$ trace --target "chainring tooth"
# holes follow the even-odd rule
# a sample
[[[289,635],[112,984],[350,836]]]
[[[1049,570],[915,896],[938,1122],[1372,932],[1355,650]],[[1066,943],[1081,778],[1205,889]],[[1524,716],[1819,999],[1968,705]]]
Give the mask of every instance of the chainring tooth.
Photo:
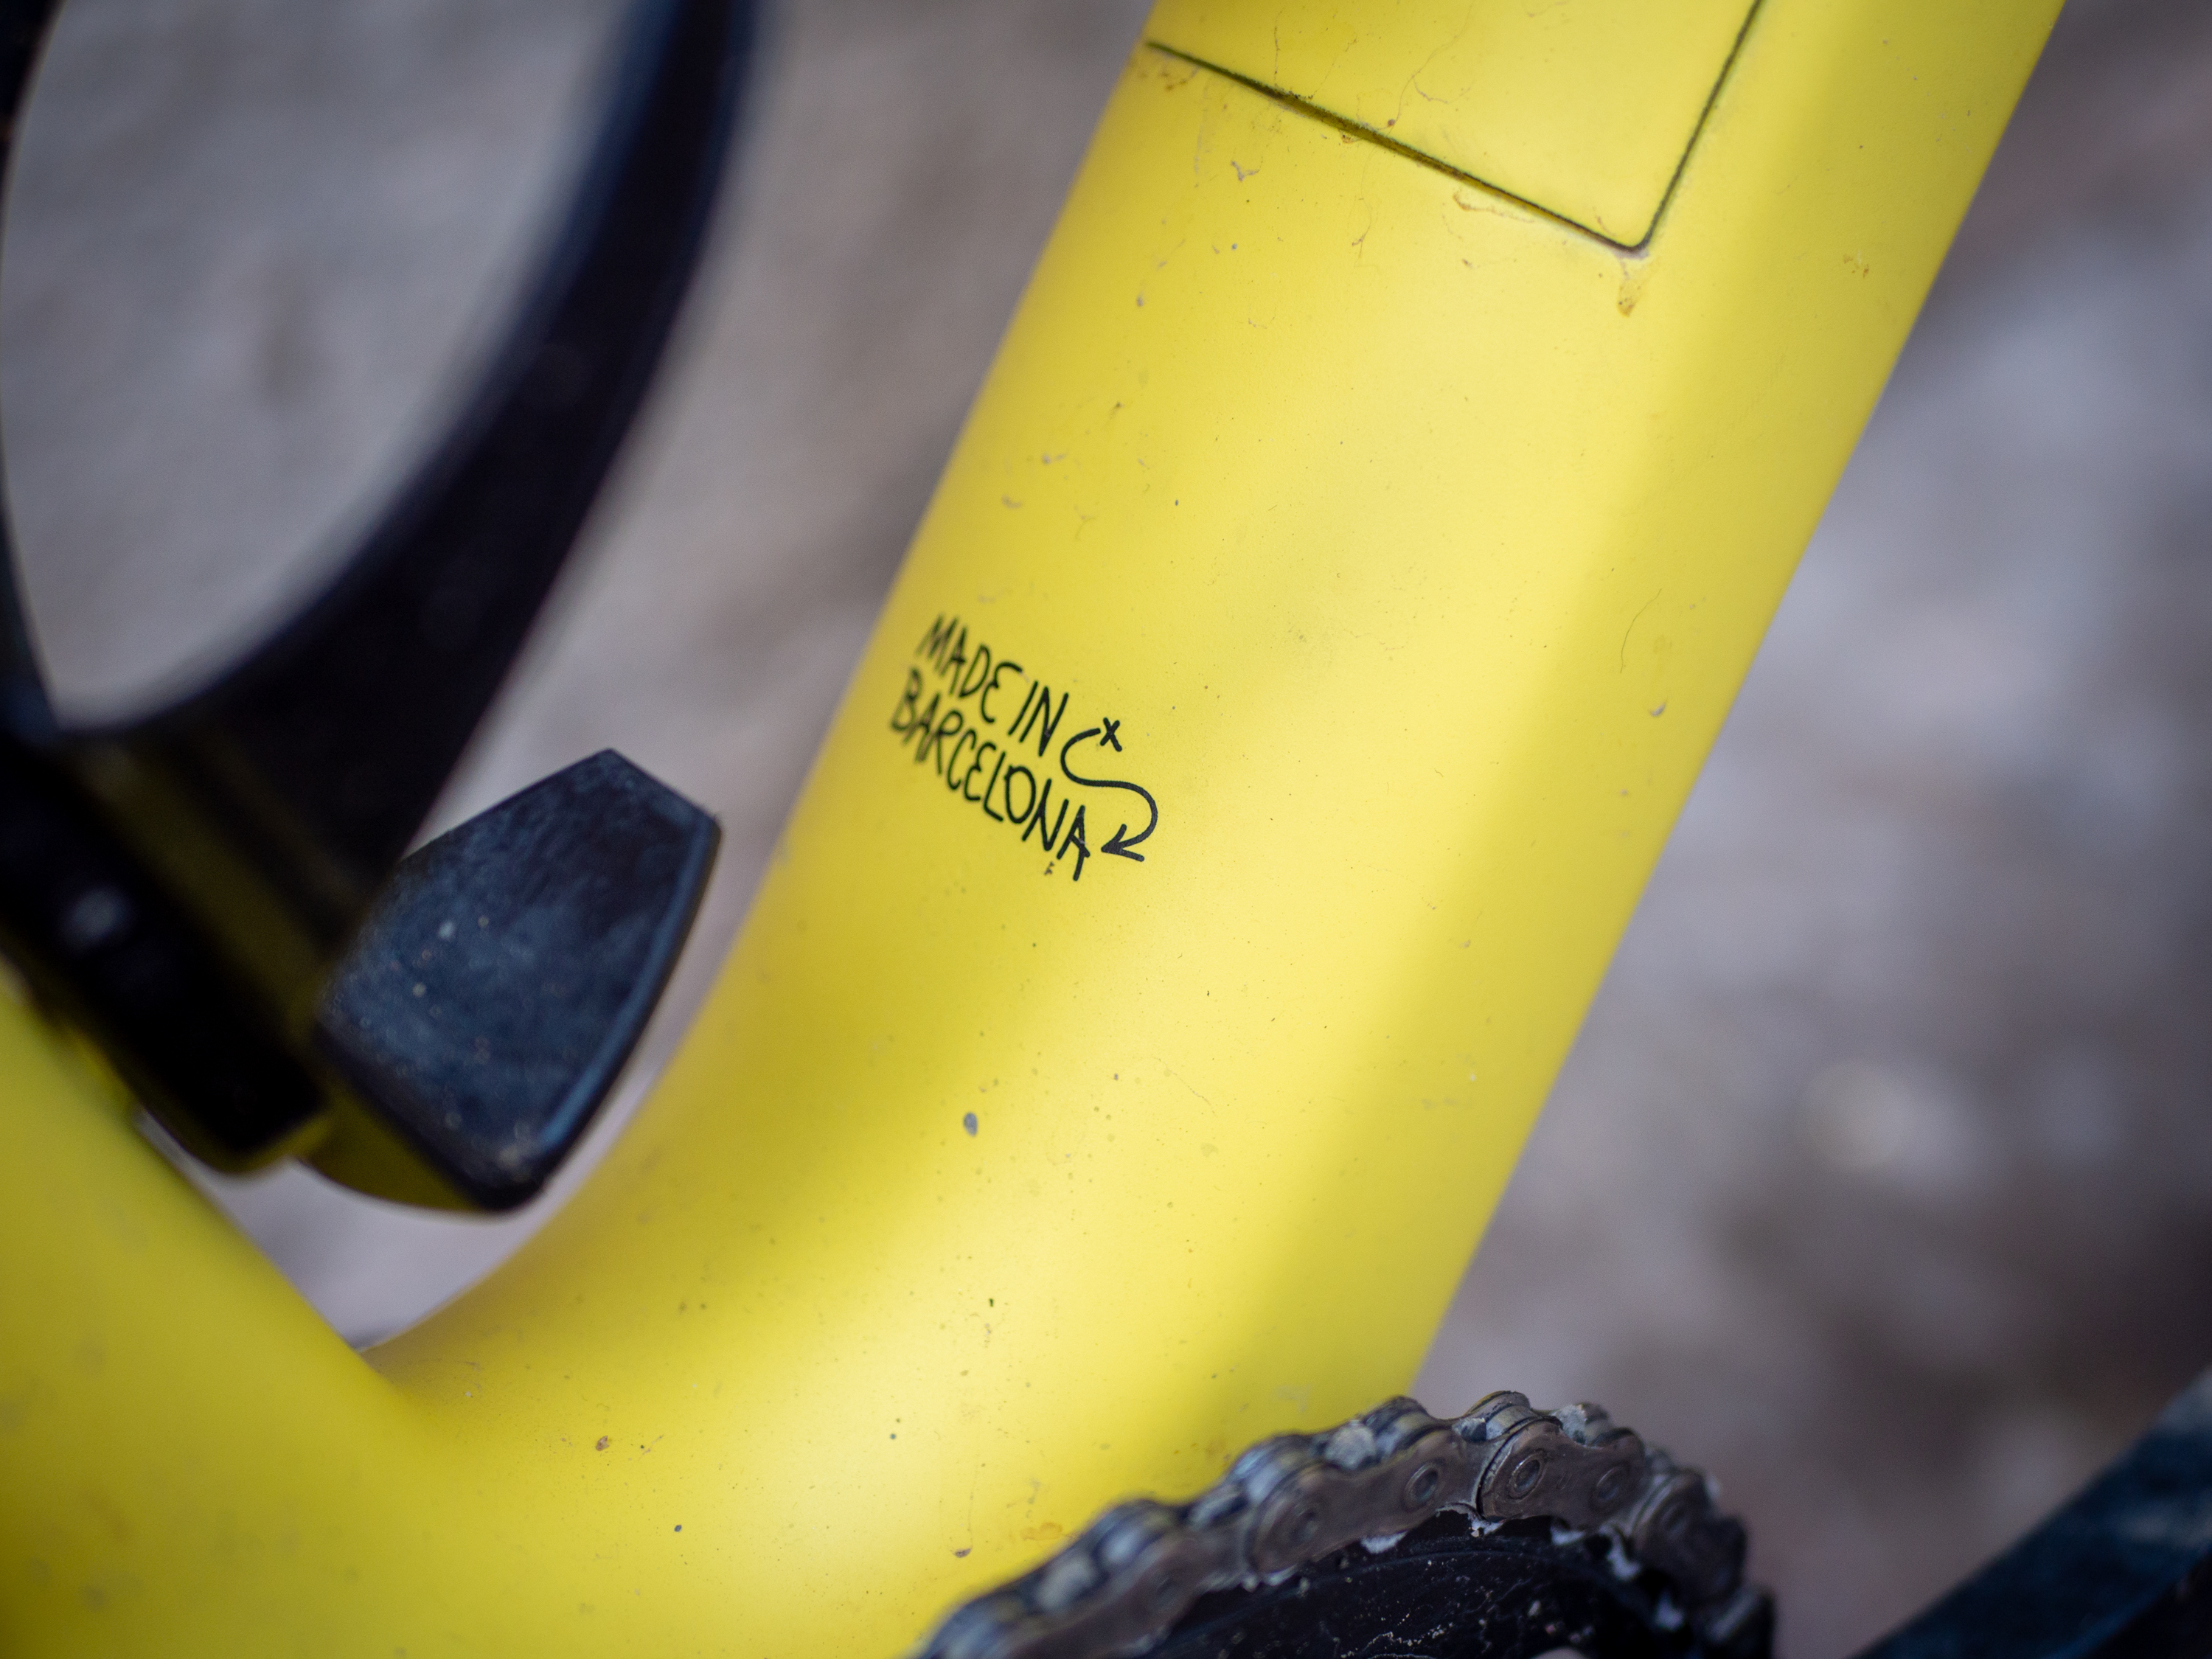
[[[1655,1457],[1644,1492],[1624,1522],[1632,1553],[1673,1581],[1692,1604],[1703,1604],[1731,1595],[1740,1583],[1748,1542],[1741,1523],[1717,1510],[1709,1481],[1701,1471],[1674,1466],[1669,1459]]]
[[[1724,1601],[1702,1610],[1692,1620],[1703,1646],[1717,1659],[1765,1659],[1772,1650],[1776,1609],[1771,1594],[1760,1585],[1743,1582]]]

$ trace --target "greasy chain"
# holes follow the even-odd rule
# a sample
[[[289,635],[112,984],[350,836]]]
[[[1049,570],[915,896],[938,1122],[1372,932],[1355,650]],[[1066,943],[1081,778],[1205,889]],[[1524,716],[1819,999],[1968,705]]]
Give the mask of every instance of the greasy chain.
[[[1767,1593],[1743,1580],[1744,1528],[1716,1509],[1713,1486],[1701,1471],[1681,1467],[1590,1404],[1540,1412],[1519,1393],[1496,1392],[1457,1419],[1439,1419],[1402,1396],[1322,1434],[1279,1436],[1250,1447],[1213,1487],[1184,1504],[1141,1498],[1115,1505],[1040,1568],[957,1609],[920,1650],[915,1659],[1101,1659],[1141,1651],[1165,1636],[1202,1594],[1276,1582],[1357,1542],[1380,1552],[1445,1510],[1465,1512],[1479,1532],[1511,1522],[1548,1521],[1559,1547],[1600,1545],[1623,1580],[1654,1575],[1666,1585],[1662,1620],[1680,1613],[1700,1644],[1720,1650],[1766,1613]]]

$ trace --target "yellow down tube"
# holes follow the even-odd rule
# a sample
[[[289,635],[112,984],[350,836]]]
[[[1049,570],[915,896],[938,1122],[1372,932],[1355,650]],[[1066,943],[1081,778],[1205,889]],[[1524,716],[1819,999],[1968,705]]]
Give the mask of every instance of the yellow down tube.
[[[0,1018],[9,1157],[0,1160],[0,1648],[18,1655],[894,1654],[957,1596],[1026,1566],[1118,1494],[1196,1489],[1254,1437],[1346,1416],[1407,1383],[2047,30],[2056,0],[1578,0],[1576,6],[1168,3],[1133,57],[714,996],[646,1110],[574,1203],[489,1283],[362,1359],[143,1146],[27,1015]]]

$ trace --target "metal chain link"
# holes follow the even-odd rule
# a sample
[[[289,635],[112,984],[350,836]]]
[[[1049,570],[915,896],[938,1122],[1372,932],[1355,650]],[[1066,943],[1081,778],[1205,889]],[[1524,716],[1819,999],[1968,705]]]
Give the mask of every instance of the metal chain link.
[[[1479,1528],[1521,1521],[1549,1521],[1562,1548],[1601,1539],[1621,1578],[1656,1575],[1669,1591],[1662,1616],[1679,1613],[1702,1644],[1722,1653],[1771,1613],[1767,1592],[1743,1580],[1744,1528],[1717,1509],[1713,1484],[1585,1403],[1541,1412],[1519,1393],[1498,1392],[1455,1419],[1439,1419],[1403,1396],[1321,1434],[1278,1436],[1249,1448],[1215,1486],[1184,1504],[1141,1498],[1117,1504],[1037,1570],[963,1605],[945,1620],[914,1659],[1115,1659],[1157,1644],[1203,1594],[1276,1582],[1356,1542],[1380,1553],[1445,1510],[1467,1513]]]

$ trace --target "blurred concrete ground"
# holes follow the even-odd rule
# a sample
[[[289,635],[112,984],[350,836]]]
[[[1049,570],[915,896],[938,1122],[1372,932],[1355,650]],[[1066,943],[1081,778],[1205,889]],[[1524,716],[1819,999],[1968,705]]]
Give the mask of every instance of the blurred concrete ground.
[[[1785,1650],[1819,1659],[1868,1638],[1986,1555],[2118,1446],[2212,1352],[2212,13],[2172,0],[2080,0],[2068,18],[1676,836],[1419,1386],[1439,1409],[1506,1385],[1553,1401],[1589,1396],[1721,1476],[1784,1602]],[[71,708],[127,708],[212,660],[325,568],[483,341],[567,162],[612,9],[606,0],[73,0],[26,130],[0,287],[8,470],[40,635]],[[449,823],[574,757],[612,743],[720,813],[727,840],[708,914],[639,1075],[677,1034],[730,934],[1143,9],[1134,0],[813,0],[782,9],[734,203],[667,378],[546,633],[441,814]],[[350,1198],[295,1170],[218,1191],[337,1325],[359,1341],[393,1330],[478,1276],[533,1223],[434,1220]]]

